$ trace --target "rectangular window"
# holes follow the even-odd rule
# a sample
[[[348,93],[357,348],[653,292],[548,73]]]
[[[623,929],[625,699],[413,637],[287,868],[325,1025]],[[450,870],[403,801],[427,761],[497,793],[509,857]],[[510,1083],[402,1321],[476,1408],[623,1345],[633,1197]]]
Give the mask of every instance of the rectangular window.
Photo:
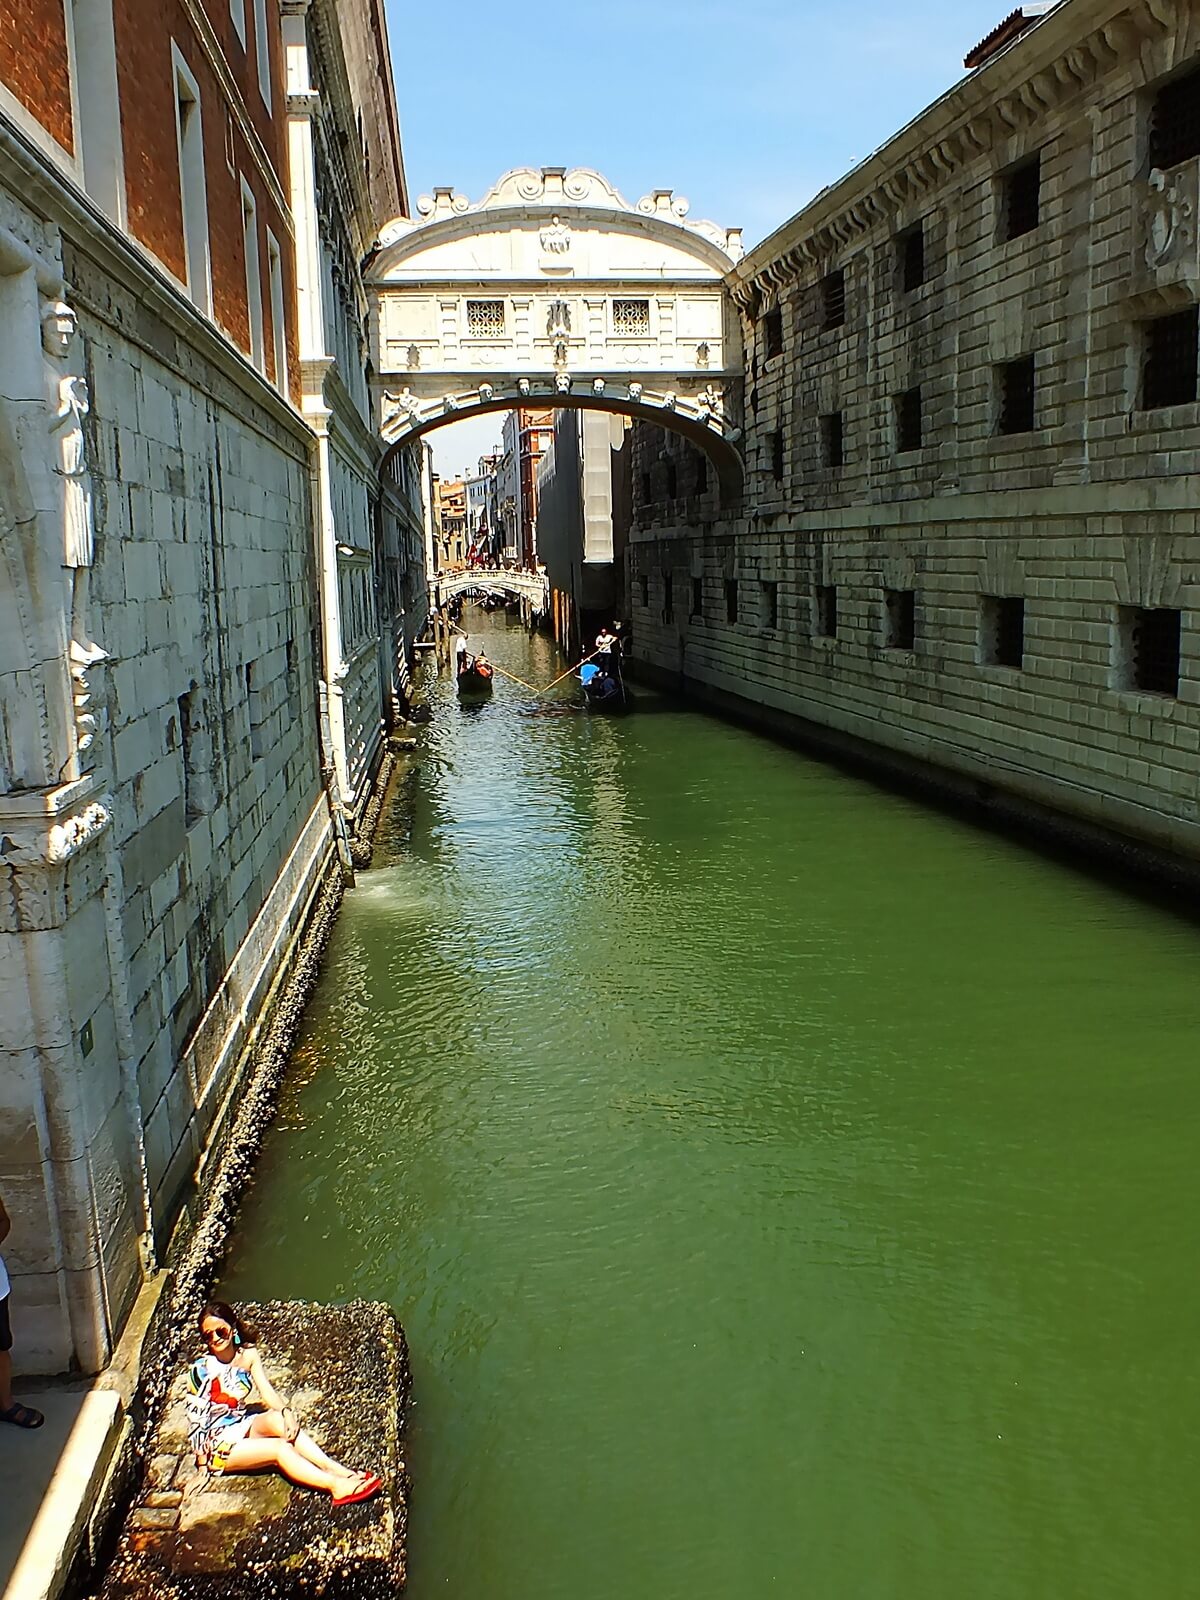
[[[923,284],[926,278],[923,222],[919,222],[899,235],[897,242],[898,264],[902,290],[907,294]]]
[[[1015,596],[981,596],[981,653],[984,664],[1020,670],[1023,666],[1024,644],[1024,598]]]
[[[910,651],[915,647],[915,590],[886,590],[885,595],[885,644],[888,649]]]
[[[724,583],[727,622],[732,625],[738,623],[738,581],[734,579],[727,579]]]
[[[845,458],[844,449],[844,426],[843,413],[838,411],[823,415],[820,419],[822,457],[824,466],[831,470],[838,470],[843,467]]]
[[[648,607],[649,597],[649,588],[647,575],[640,578],[640,588],[641,604],[643,608]]]
[[[1035,426],[1035,370],[1034,357],[1030,355],[1001,365],[996,370],[998,411],[997,416],[997,432],[1003,435],[1017,434],[1032,431]]]
[[[844,325],[846,318],[845,270],[839,269],[829,274],[822,280],[821,287],[823,328],[830,329]]]
[[[268,9],[267,0],[254,0],[254,13],[257,74],[261,97],[268,112],[272,110],[271,76],[270,71],[270,40],[268,32]],[[278,7],[275,11],[278,16]]]
[[[1124,686],[1130,689],[1172,697],[1178,696],[1180,663],[1181,613],[1178,609],[1162,608],[1150,609],[1123,607],[1118,612]]]
[[[836,585],[816,585],[815,593],[816,631],[820,637],[836,638],[838,630],[838,600]]]
[[[662,616],[664,623],[671,623],[673,619],[673,575],[665,571],[662,575],[663,589],[663,605]]]
[[[1004,241],[1013,240],[1036,229],[1040,220],[1040,152],[1003,176],[1002,183],[1002,220]]]
[[[250,359],[260,371],[265,371],[265,353],[261,269],[259,251],[256,203],[252,192],[243,177],[241,181],[241,208]]]
[[[177,48],[173,44],[177,134],[183,225],[186,286],[189,297],[203,312],[212,313],[211,277],[204,152],[199,89]]]
[[[915,386],[898,396],[896,402],[896,425],[897,453],[904,453],[920,449],[922,445],[923,431],[922,398],[920,386]]]
[[[282,261],[279,245],[269,228],[266,232],[273,358],[273,380],[280,393],[286,395],[288,391],[287,349],[287,333]]]
[[[197,751],[196,702],[198,691],[194,685],[187,693],[179,697],[177,703],[183,766],[183,792],[185,815],[185,826],[190,826],[204,813],[198,802],[197,785]]]
[[[648,337],[650,333],[650,310],[649,301],[645,299],[617,299],[612,302],[612,330],[614,335],[620,337]]]
[[[707,458],[703,451],[697,450],[695,454],[695,465],[694,488],[696,494],[702,494],[707,491],[708,479]]]
[[[783,482],[784,470],[784,440],[782,431],[772,431],[768,436],[772,477],[777,484]]]
[[[783,317],[781,308],[774,308],[766,313],[763,319],[765,342],[765,355],[768,360],[783,353],[784,344],[783,337]]]
[[[120,99],[112,0],[70,0],[65,9],[68,32],[68,55],[72,94],[76,155],[81,167],[85,190],[107,216],[123,229],[126,223],[126,199]]]
[[[1195,66],[1186,73],[1161,86],[1155,95],[1151,108],[1148,158],[1150,168],[1167,169],[1200,155],[1200,66]]]
[[[641,499],[643,504],[649,506],[652,502],[653,498],[652,493],[652,479],[649,471],[643,471],[640,476],[641,490]]]
[[[1199,308],[1194,306],[1183,311],[1157,318],[1143,325],[1144,357],[1142,376],[1141,409],[1148,409],[1190,403],[1197,399]]]
[[[247,33],[245,0],[230,0],[230,12],[235,31],[244,49],[247,41]]]
[[[691,581],[691,607],[690,614],[692,618],[703,619],[703,578],[694,576]]]
[[[502,339],[505,335],[505,302],[501,300],[487,300],[466,300],[467,335],[470,337]]]
[[[778,629],[778,582],[773,580],[763,580],[761,585],[762,593],[762,611],[763,625],[766,629],[773,630]]]
[[[264,735],[265,709],[262,688],[258,681],[258,662],[245,663],[244,672],[248,711],[251,757],[256,760],[261,758],[264,752]]]
[[[678,491],[678,472],[674,461],[668,457],[664,462],[664,471],[667,499],[675,499]]]

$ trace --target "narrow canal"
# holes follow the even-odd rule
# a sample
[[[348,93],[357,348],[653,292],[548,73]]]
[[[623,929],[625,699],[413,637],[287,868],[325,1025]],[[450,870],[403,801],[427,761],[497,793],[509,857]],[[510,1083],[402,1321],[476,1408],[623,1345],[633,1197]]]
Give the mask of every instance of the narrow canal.
[[[460,708],[444,681],[418,763],[384,816],[375,866],[346,903],[223,1286],[235,1295],[385,1299],[401,1312],[414,1352],[412,1595],[415,1600],[695,1600],[696,1595],[1096,1600],[1195,1593],[1200,1560],[1195,1504],[1199,1431],[1196,928],[1088,876],[763,740],[649,696],[630,719],[528,714],[529,696],[502,682],[490,704]],[[473,616],[497,662],[542,683],[559,669],[548,643]]]

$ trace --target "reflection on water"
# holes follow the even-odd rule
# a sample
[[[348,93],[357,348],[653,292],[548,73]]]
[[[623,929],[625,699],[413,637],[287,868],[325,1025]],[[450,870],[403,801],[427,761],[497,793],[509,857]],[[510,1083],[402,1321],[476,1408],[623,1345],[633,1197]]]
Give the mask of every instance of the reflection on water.
[[[375,867],[348,898],[239,1240],[228,1287],[242,1294],[385,1298],[400,1310],[414,1349],[412,1594],[468,1600],[693,1600],[696,1594],[984,1598],[1177,1596],[1193,1591],[1200,1560],[1193,1505],[1200,1406],[1192,1345],[1197,1303],[1195,930],[1108,887],[749,735],[655,701],[622,721],[576,711],[566,682],[546,715],[527,692],[501,680],[491,700],[466,708],[443,683],[436,717],[382,827]],[[533,683],[562,670],[552,646],[495,620],[468,622],[496,664]]]

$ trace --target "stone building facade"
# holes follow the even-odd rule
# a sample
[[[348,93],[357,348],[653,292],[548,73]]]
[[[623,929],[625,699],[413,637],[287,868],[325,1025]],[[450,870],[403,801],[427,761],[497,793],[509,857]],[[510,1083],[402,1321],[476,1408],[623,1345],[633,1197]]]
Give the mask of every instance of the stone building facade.
[[[684,443],[639,427],[633,469],[632,611],[637,652],[661,673],[702,695],[846,750],[870,751],[902,767],[951,775],[966,793],[998,793],[1177,855],[1200,856],[1197,774],[1200,749],[1200,400],[1197,389],[1197,303],[1200,298],[1200,14],[1188,0],[1066,0],[980,66],[875,154],[776,232],[728,274],[744,325],[746,493],[738,515],[721,511],[709,472]]]
[[[548,580],[551,625],[559,645],[574,656],[588,652],[597,629],[624,613],[624,556],[628,533],[628,419],[595,411],[555,411],[553,438],[539,466],[537,481],[538,511],[538,552]]]
[[[312,379],[298,312],[289,89],[278,10],[266,0],[170,0],[152,12],[114,0],[32,0],[0,18],[0,882],[0,1188],[15,1225],[5,1251],[15,1287],[22,1371],[99,1370],[236,1100],[248,1044],[324,879],[336,869],[334,753],[324,707],[327,657],[316,434],[300,411]],[[372,505],[354,504],[346,543],[363,552],[370,603],[393,550]],[[363,647],[374,663],[374,699],[358,723],[380,726],[381,658],[395,650],[377,629]],[[409,520],[418,475],[375,492]],[[381,458],[364,421],[357,446],[371,465]],[[334,379],[367,394],[365,371]],[[379,50],[379,15],[363,23]]]
[[[374,424],[363,266],[383,220],[407,215],[408,203],[389,58],[377,43],[386,37],[381,0],[285,0],[283,24],[287,67],[291,202],[295,220],[300,303],[300,405],[317,437],[317,504],[323,647],[322,698],[340,801],[352,818],[362,815],[382,752],[386,719],[407,688],[409,659],[415,633],[425,621],[419,457],[414,447],[393,455],[383,473],[383,448]]]

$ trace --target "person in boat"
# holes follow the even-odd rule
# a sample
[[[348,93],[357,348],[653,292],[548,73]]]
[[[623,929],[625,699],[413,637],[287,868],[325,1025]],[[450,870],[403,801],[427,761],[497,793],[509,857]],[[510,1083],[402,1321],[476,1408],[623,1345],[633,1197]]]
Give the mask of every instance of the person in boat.
[[[460,633],[455,638],[454,649],[455,669],[459,676],[464,671],[470,660],[468,648],[468,635]]]
[[[603,671],[610,671],[612,666],[612,653],[617,641],[616,637],[607,627],[603,627],[596,637],[594,658]]]
[[[295,1411],[284,1403],[265,1374],[254,1333],[227,1303],[212,1300],[200,1311],[199,1330],[207,1350],[188,1370],[189,1401],[188,1406],[189,1438],[198,1466],[213,1472],[238,1473],[273,1467],[293,1483],[330,1493],[332,1504],[338,1507],[370,1499],[383,1487],[377,1473],[356,1471],[330,1458],[302,1428]]]

